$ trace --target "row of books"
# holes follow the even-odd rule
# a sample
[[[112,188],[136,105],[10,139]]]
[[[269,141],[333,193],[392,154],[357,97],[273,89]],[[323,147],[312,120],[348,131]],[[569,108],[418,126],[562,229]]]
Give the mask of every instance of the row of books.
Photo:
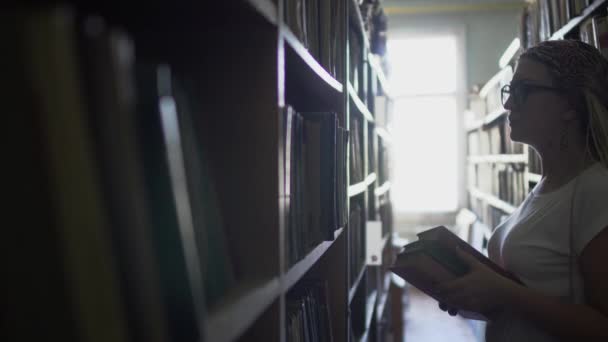
[[[468,155],[471,156],[487,155],[510,154],[523,154],[524,148],[523,144],[512,141],[510,137],[510,127],[505,119],[499,121],[494,125],[484,130],[476,130],[468,133]]]
[[[529,150],[528,155],[528,168],[529,172],[536,174],[542,174],[542,166],[540,157],[536,151],[531,147],[528,147]]]
[[[170,66],[144,63],[135,59],[133,42],[122,31],[108,26],[99,18],[80,19],[67,9],[48,9],[29,13],[24,11],[5,16],[1,31],[6,43],[13,46],[2,55],[9,66],[5,73],[5,109],[11,113],[9,124],[21,146],[15,150],[23,161],[12,165],[19,170],[12,180],[22,187],[15,197],[28,196],[24,210],[35,209],[37,215],[20,215],[20,220],[30,235],[27,239],[45,241],[27,250],[35,264],[30,264],[30,257],[16,257],[12,263],[23,272],[48,272],[41,289],[16,287],[11,290],[15,306],[10,308],[13,318],[26,317],[21,311],[36,311],[48,306],[53,308],[42,322],[28,321],[40,328],[30,333],[48,336],[97,336],[93,340],[127,341],[199,340],[201,305],[213,306],[236,283],[237,275],[232,264],[223,227],[214,174],[199,130],[201,109],[190,92],[187,76],[172,73]],[[25,246],[22,236],[8,232],[7,246]],[[39,186],[22,188],[33,181]]]
[[[478,217],[480,221],[484,223],[489,229],[493,230],[509,216],[503,211],[499,209],[494,207],[483,200],[482,200],[470,195],[469,198],[471,211]]]
[[[366,254],[365,245],[366,247],[365,241],[366,233],[365,228],[364,213],[362,208],[359,204],[357,199],[353,199],[351,203],[351,211],[348,224],[349,247],[350,253],[348,263],[350,274],[349,284],[353,284],[356,278],[359,274],[365,262],[365,252]]]
[[[359,97],[364,101],[367,99],[368,89],[368,78],[367,53],[362,34],[356,27],[356,25],[350,24],[348,33],[349,69],[349,76],[348,80]]]
[[[523,47],[528,48],[542,41],[547,40],[556,32],[573,18],[580,15],[593,1],[591,0],[535,0],[528,3],[522,15],[521,22],[521,35],[520,40]]]
[[[379,199],[378,214],[382,223],[382,236],[387,236],[385,235],[393,231],[393,210],[392,203],[388,195],[389,193],[386,194]]]
[[[322,241],[334,239],[334,232],[346,224],[347,191],[346,176],[346,151],[348,140],[348,132],[338,125],[337,114],[328,112],[296,112],[292,107],[288,106],[284,109],[282,121],[284,126],[283,147],[284,155],[285,193],[289,199],[287,227],[287,251],[289,266],[302,258]]]
[[[285,22],[288,26],[320,64],[338,80],[343,80],[343,41],[342,37],[343,33],[342,21],[339,19],[345,8],[345,0],[288,0],[284,2],[284,14]]]
[[[579,33],[581,41],[585,42],[598,48],[604,57],[608,58],[608,17],[605,10],[602,14],[590,18],[581,23]]]
[[[475,165],[470,165],[468,174],[469,180],[468,184],[486,194],[492,195],[514,206],[518,206],[523,200],[527,194],[527,188],[525,182],[525,166],[520,164],[494,164],[483,163]]]
[[[363,141],[363,130],[367,129],[362,119],[351,115],[350,124],[350,156],[349,160],[350,168],[349,170],[350,174],[350,183],[355,184],[363,181],[366,177],[364,167],[364,153],[362,141]]]
[[[386,181],[390,180],[390,170],[391,165],[390,150],[389,145],[383,139],[379,139],[377,147],[378,149],[378,173],[377,171],[378,179],[378,183],[381,187]]]
[[[327,282],[322,280],[303,280],[293,289],[288,292],[286,298],[286,337],[288,341],[301,342],[325,341],[329,342],[333,341],[332,327],[331,322],[331,309],[329,303],[329,298]]]

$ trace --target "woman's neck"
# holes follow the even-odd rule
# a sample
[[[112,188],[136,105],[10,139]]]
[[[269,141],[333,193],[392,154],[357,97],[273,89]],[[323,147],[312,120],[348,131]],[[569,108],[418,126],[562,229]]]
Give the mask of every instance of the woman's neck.
[[[551,146],[539,150],[539,154],[541,158],[542,166],[542,178],[541,182],[537,188],[538,191],[544,193],[553,191],[568,183],[595,162],[586,151],[586,147],[577,139],[571,139],[571,142],[566,148],[562,147]]]

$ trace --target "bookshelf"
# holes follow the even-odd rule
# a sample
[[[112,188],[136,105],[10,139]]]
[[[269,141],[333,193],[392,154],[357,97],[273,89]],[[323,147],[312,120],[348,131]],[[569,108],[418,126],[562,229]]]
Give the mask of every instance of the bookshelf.
[[[24,231],[41,235],[34,252],[12,264],[13,279],[30,279],[27,287],[11,279],[10,324],[25,340],[56,337],[69,341],[290,341],[302,330],[306,312],[314,311],[318,336],[331,332],[334,341],[380,341],[390,330],[375,327],[388,319],[388,267],[392,262],[392,206],[390,197],[391,97],[380,57],[372,51],[370,5],[352,0],[244,0],[206,5],[183,1],[150,4],[145,13],[136,5],[96,2],[10,8],[16,18],[3,21],[4,38],[18,47],[2,58],[15,67],[7,76],[14,89],[6,89],[12,100],[7,104],[13,113],[14,141],[24,141],[23,148],[13,152],[19,161],[13,179],[27,187],[9,191],[23,203],[13,218],[23,217]],[[383,256],[381,265],[366,264],[366,234],[369,221],[381,222],[383,241],[377,248]],[[8,234],[10,256],[32,244],[21,230]],[[45,282],[35,281],[42,265]],[[26,312],[41,312],[41,317],[32,317]],[[306,33],[297,22],[307,21]],[[26,215],[33,208],[41,215]],[[33,324],[40,329],[22,329]]]
[[[568,39],[577,39],[581,40],[608,35],[608,28],[597,24],[607,16],[608,1],[603,0],[585,1],[534,1],[527,4],[522,14],[521,36],[515,39],[505,51],[499,62],[500,69],[481,89],[479,93],[470,95],[469,109],[465,114],[465,132],[468,142],[467,172],[468,176],[469,209],[474,212],[484,229],[479,229],[481,237],[471,237],[477,241],[482,241],[481,246],[485,246],[493,228],[497,226],[504,218],[514,212],[525,196],[541,179],[542,172],[539,157],[532,148],[511,142],[508,137],[509,129],[506,117],[508,113],[500,104],[500,88],[509,82],[512,76],[517,58],[523,50],[545,40]],[[601,46],[600,39],[586,41],[601,50],[604,55],[608,57],[606,46]]]

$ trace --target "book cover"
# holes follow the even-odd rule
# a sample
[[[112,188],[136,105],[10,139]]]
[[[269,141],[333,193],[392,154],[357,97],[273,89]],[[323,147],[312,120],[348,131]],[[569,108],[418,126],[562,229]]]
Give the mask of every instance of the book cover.
[[[438,301],[443,300],[432,292],[437,284],[455,279],[464,275],[469,271],[467,264],[457,256],[455,248],[459,248],[466,253],[471,255],[480,262],[501,275],[523,285],[517,277],[489,259],[455,234],[442,225],[417,234],[418,240],[404,246],[390,270]],[[482,313],[462,311],[461,316],[471,319],[482,320],[487,320],[486,316]]]

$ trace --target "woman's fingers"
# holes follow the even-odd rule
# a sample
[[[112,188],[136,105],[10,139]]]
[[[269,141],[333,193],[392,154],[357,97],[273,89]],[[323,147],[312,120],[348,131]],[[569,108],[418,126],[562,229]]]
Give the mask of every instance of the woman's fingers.
[[[458,309],[450,307],[445,303],[441,302],[439,302],[439,308],[443,311],[447,311],[451,316],[455,316],[457,314],[458,310]]]

